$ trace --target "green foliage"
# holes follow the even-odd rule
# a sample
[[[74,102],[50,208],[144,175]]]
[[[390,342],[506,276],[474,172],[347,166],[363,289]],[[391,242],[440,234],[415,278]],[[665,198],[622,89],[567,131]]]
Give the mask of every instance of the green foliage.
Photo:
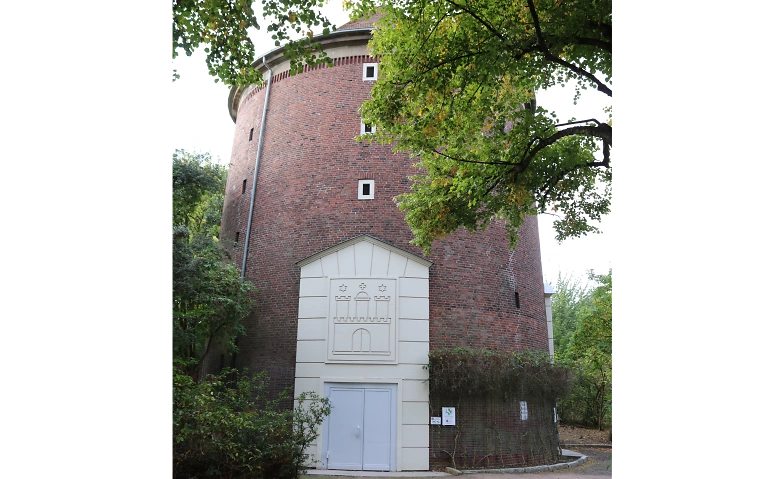
[[[261,29],[253,8],[254,0],[173,0],[173,39],[172,57],[176,58],[181,50],[188,56],[204,44],[209,74],[226,85],[247,85],[261,83],[261,74],[251,65],[255,59],[255,48],[248,35],[249,28]],[[285,54],[292,62],[292,74],[302,71],[303,65],[332,64],[318,43],[312,41],[314,34],[327,34],[336,28],[318,9],[324,6],[323,0],[266,0],[260,3],[262,17],[270,19],[271,23],[267,29],[276,45],[285,45]],[[174,79],[180,78],[175,69]],[[296,35],[296,40],[292,39],[292,35]]]
[[[303,393],[296,400],[297,405],[293,410],[280,407],[291,391],[285,391],[278,399],[266,401],[267,376],[261,373],[252,378],[242,375],[235,381],[236,371],[227,369],[218,377],[209,377],[198,383],[175,367],[174,372],[173,413],[173,458],[175,478],[215,476],[224,477],[259,477],[271,479],[296,479],[304,470],[310,458],[305,452],[308,445],[316,439],[318,427],[330,411],[328,399],[318,397],[313,393]]]
[[[579,322],[578,317],[581,308],[585,306],[589,300],[589,292],[587,287],[571,276],[562,277],[560,272],[556,283],[555,292],[552,296],[552,310],[554,341],[554,352],[556,358],[565,358],[573,336]]]
[[[598,284],[587,293],[569,281],[559,282],[564,289],[555,294],[563,293],[560,299],[562,303],[557,310],[553,301],[553,317],[555,340],[559,346],[556,350],[557,359],[574,372],[574,388],[559,404],[563,421],[582,423],[603,429],[604,425],[611,422],[612,398],[612,270],[606,275],[590,274],[590,279]],[[565,337],[558,338],[563,330]]]
[[[560,124],[555,113],[536,105],[535,92],[574,79],[578,89],[595,88],[611,97],[611,0],[548,0],[535,2],[491,0],[476,2],[397,0],[363,0],[354,3],[355,14],[384,13],[370,44],[371,53],[381,57],[380,76],[362,110],[363,118],[378,127],[370,139],[394,145],[394,149],[418,158],[423,173],[413,178],[412,191],[397,198],[415,235],[414,241],[428,253],[432,242],[462,227],[472,232],[485,228],[493,218],[504,219],[512,247],[516,244],[518,230],[526,216],[553,209],[560,217],[554,224],[558,240],[598,231],[591,223],[609,212],[611,193],[610,147],[612,140],[611,120],[593,118]],[[601,151],[601,162],[593,156]]]
[[[252,283],[244,280],[218,243],[218,237],[226,177],[226,167],[213,163],[209,154],[193,154],[178,149],[173,156],[173,357],[188,367],[192,374],[197,370],[212,345],[234,353],[236,336],[244,333],[242,322],[249,314],[252,304],[250,294],[254,289]]]
[[[226,166],[214,162],[209,153],[192,153],[177,149],[173,155],[173,225],[187,227],[192,234],[206,233],[218,237],[220,220],[223,204],[224,193],[228,170]]]
[[[570,373],[563,367],[553,364],[546,353],[534,351],[526,351],[521,353],[461,348],[441,348],[429,352],[429,380],[430,392],[433,397],[477,397],[481,398],[498,397],[557,399],[564,396],[570,388]]]

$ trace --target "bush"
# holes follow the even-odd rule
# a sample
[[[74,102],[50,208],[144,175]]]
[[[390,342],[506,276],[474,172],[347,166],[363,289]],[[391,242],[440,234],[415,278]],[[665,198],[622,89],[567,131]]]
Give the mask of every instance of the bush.
[[[218,376],[210,376],[197,383],[189,376],[176,367],[174,371],[173,420],[173,465],[175,478],[183,478],[213,476],[223,478],[257,477],[268,479],[295,479],[305,469],[310,457],[305,452],[308,445],[315,440],[318,427],[330,411],[328,399],[320,398],[314,393],[304,393],[296,398],[296,407],[291,411],[280,406],[291,391],[285,391],[275,400],[265,401],[265,393],[268,382],[266,374],[262,373],[250,378],[246,375],[239,375],[236,370],[227,369]]]

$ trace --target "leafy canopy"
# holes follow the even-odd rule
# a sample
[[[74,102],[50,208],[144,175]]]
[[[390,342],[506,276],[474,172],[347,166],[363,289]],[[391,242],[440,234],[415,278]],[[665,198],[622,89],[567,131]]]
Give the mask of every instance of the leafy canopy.
[[[236,348],[234,339],[245,332],[241,321],[248,316],[252,303],[250,295],[254,288],[251,283],[243,279],[218,242],[218,238],[227,170],[225,166],[213,162],[210,154],[196,154],[178,150],[173,155],[173,349],[175,361],[188,367],[191,372],[197,371],[212,344],[233,352]]]
[[[566,420],[592,425],[602,429],[611,417],[612,395],[612,270],[606,275],[589,274],[589,278],[595,285],[590,288],[583,287],[569,278],[563,280],[560,276],[553,299],[553,321],[556,359],[574,372],[575,378],[573,390],[560,403],[562,417]]]
[[[579,314],[584,307],[589,304],[591,291],[577,279],[572,276],[563,276],[559,273],[556,283],[555,292],[552,297],[552,309],[554,344],[555,357],[560,359],[566,356],[579,321]]]
[[[414,241],[428,253],[433,241],[462,227],[474,232],[485,228],[493,218],[505,221],[512,247],[516,244],[517,232],[525,217],[540,212],[553,212],[559,218],[554,223],[557,241],[599,231],[595,224],[610,210],[612,125],[609,107],[587,118],[559,120],[557,113],[536,102],[536,92],[571,81],[576,85],[575,102],[579,101],[581,90],[592,89],[612,97],[612,0],[440,0],[425,2],[414,0],[344,0],[354,19],[381,11],[384,16],[377,25],[369,49],[381,58],[380,77],[362,111],[365,121],[378,127],[371,138],[418,158],[422,173],[414,178],[411,192],[397,197],[415,236]],[[247,33],[250,28],[259,28],[252,0],[173,0],[173,57],[205,47],[210,74],[228,85],[260,83],[261,74],[252,67],[255,51]],[[260,3],[261,15],[271,20],[268,30],[278,46],[283,44],[295,75],[307,65],[332,63],[314,39],[314,29],[325,35],[336,28],[320,11],[324,0],[273,0]]]
[[[248,35],[249,28],[260,29],[252,0],[173,0],[173,12],[172,58],[176,58],[183,51],[188,57],[196,50],[203,46],[206,53],[209,74],[226,85],[245,85],[261,83],[261,73],[252,67],[255,56],[255,48]],[[285,54],[292,62],[292,73],[302,72],[304,65],[332,64],[317,42],[313,42],[314,30],[325,35],[336,28],[318,9],[324,6],[324,0],[266,0],[259,3],[262,17],[270,19],[271,23],[267,29],[276,46],[285,44]],[[174,70],[174,80],[180,77]]]
[[[370,51],[381,58],[380,76],[362,110],[364,119],[378,128],[371,138],[420,159],[421,174],[415,177],[411,192],[397,197],[415,236],[413,242],[429,252],[432,242],[462,227],[474,232],[485,228],[493,218],[505,220],[512,247],[516,242],[518,229],[526,216],[553,209],[560,218],[554,223],[559,241],[599,230],[591,224],[609,212],[611,193],[610,149],[612,141],[611,121],[600,111],[592,118],[560,123],[556,114],[536,102],[535,95],[540,90],[572,80],[577,84],[576,102],[580,89],[593,88],[611,97],[612,60],[611,47],[611,0],[440,0],[425,2],[415,0],[361,0],[353,5],[355,16],[380,10],[383,14],[370,43]]]

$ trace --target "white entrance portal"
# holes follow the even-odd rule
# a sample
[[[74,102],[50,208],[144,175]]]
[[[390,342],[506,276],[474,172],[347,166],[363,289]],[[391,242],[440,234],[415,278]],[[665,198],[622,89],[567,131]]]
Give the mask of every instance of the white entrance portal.
[[[331,401],[331,412],[326,423],[327,429],[324,460],[328,469],[387,471],[395,470],[395,436],[397,393],[397,385],[375,384],[327,384],[325,394]]]

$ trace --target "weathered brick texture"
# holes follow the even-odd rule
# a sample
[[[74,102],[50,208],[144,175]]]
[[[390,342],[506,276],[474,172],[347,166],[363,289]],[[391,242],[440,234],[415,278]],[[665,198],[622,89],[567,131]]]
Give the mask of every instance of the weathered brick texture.
[[[258,288],[254,311],[246,323],[247,336],[240,338],[236,366],[254,371],[268,370],[274,391],[293,385],[296,347],[299,269],[294,263],[328,247],[366,233],[419,256],[422,250],[410,244],[412,235],[393,199],[410,188],[409,176],[416,173],[407,155],[392,153],[389,146],[354,141],[360,130],[360,104],[369,97],[373,82],[362,81],[362,63],[377,60],[362,56],[335,59],[335,67],[312,69],[296,76],[277,75],[272,82],[258,180],[246,275]],[[472,235],[463,230],[434,243],[429,259],[435,263],[430,270],[430,348],[460,346],[506,350],[548,349],[537,219],[533,217],[526,220],[517,249],[511,253],[503,225],[494,222],[484,232]],[[233,260],[240,266],[245,239],[255,160],[265,96],[264,88],[259,88],[239,106],[220,238],[232,245],[237,231],[240,239],[233,249]],[[375,179],[375,200],[357,200],[357,182],[361,179]],[[520,307],[515,307],[515,289],[519,293]],[[243,180],[248,180],[245,194],[241,194]],[[255,130],[249,142],[249,129]]]

